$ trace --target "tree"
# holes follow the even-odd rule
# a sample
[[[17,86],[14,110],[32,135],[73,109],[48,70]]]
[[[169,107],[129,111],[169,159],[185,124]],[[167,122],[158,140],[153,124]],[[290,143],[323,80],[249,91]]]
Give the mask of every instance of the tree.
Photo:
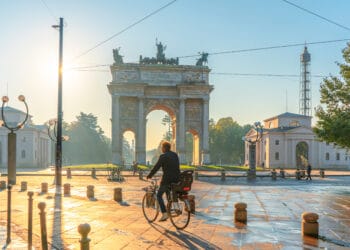
[[[164,136],[163,134],[163,139],[169,141],[171,141],[173,136],[172,134],[172,130],[171,130],[173,123],[172,119],[171,118],[167,113],[164,118],[162,120],[162,125],[167,126],[167,130],[165,134]]]
[[[97,123],[97,117],[91,114],[86,114],[82,112],[76,117],[78,121],[75,121],[70,124],[65,124],[64,129],[64,133],[69,136],[69,140],[63,144],[63,156],[69,163],[74,164],[101,163],[107,162],[111,160],[111,144],[110,139],[105,136],[103,131]]]
[[[329,143],[334,143],[342,147],[350,148],[350,42],[342,52],[345,63],[342,64],[338,63],[340,70],[340,78],[333,76],[324,79],[320,87],[321,99],[320,101],[323,106],[319,105],[316,109],[316,115],[319,119],[314,129],[314,131],[320,139]]]
[[[210,152],[211,162],[218,164],[236,164],[241,163],[244,156],[244,143],[242,140],[242,138],[252,126],[248,126],[250,125],[241,126],[235,121],[230,117],[222,118],[216,123],[212,120],[210,120],[209,125],[209,134]]]

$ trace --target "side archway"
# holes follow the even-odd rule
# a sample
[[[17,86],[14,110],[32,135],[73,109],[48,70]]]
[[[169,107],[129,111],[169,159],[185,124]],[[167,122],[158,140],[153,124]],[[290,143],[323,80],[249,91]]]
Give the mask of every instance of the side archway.
[[[297,168],[302,168],[307,166],[309,158],[309,149],[308,144],[304,141],[300,142],[296,145],[296,164]]]

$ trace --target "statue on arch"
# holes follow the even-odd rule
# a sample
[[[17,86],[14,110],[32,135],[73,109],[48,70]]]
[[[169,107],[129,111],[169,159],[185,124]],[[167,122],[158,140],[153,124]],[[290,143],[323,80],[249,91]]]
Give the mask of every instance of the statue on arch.
[[[158,62],[164,63],[165,61],[165,54],[164,52],[166,48],[166,46],[165,46],[160,42],[158,43],[156,39],[157,53],[156,58]]]
[[[209,53],[201,52],[203,53],[199,53],[201,57],[197,59],[196,66],[205,66],[203,65],[208,63],[208,59]]]
[[[120,47],[119,48],[113,49],[113,52],[114,64],[123,64],[123,55],[122,57],[119,53]]]

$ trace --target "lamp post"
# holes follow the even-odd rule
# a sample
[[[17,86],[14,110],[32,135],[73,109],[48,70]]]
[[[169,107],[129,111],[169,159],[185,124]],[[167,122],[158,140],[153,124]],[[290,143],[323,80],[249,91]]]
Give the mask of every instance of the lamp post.
[[[3,96],[2,99],[2,107],[1,114],[2,118],[1,125],[6,127],[11,132],[9,133],[8,134],[8,184],[16,185],[16,135],[14,132],[24,127],[24,125],[26,122],[28,118],[28,106],[23,95],[19,95],[18,98],[19,101],[24,103],[24,104],[26,108],[26,115],[24,120],[13,127],[11,127],[5,117],[4,112],[4,108],[5,104],[10,100],[7,96]]]
[[[57,147],[58,138],[57,129],[57,119],[50,119],[47,123],[47,131],[49,138],[55,143],[56,149]],[[61,141],[67,141],[69,140],[69,136],[61,136]],[[60,185],[58,184],[58,179],[56,174],[55,176],[55,184]],[[58,159],[56,156],[56,159],[55,166],[58,166]],[[57,172],[56,173],[57,175]]]
[[[248,180],[252,180],[256,178],[256,167],[257,163],[256,158],[256,144],[262,139],[263,131],[263,127],[261,123],[259,122],[255,122],[254,124],[254,128],[256,131],[256,136],[253,140],[250,138],[248,139],[244,137],[242,139],[247,142],[248,142],[249,152],[249,169],[247,174]]]
[[[62,183],[62,77],[63,55],[63,18],[60,18],[60,20],[59,25],[52,25],[53,28],[58,29],[59,29],[59,54],[58,77],[58,102],[57,123],[57,133],[56,152],[56,156],[55,177],[56,185],[61,187]]]

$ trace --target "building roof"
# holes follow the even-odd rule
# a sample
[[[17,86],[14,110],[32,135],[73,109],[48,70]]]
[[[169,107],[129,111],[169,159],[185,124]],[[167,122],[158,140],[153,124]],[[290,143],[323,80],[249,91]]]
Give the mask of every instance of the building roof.
[[[311,118],[313,117],[309,116],[298,114],[288,112],[284,112],[286,113],[283,113],[279,115],[269,118],[264,120],[264,122],[271,120],[273,120],[277,118]]]
[[[20,110],[9,106],[5,106],[4,108],[4,112],[20,113],[24,115],[26,115],[26,113]],[[0,113],[2,109],[2,108],[1,106],[0,109]],[[32,117],[30,114],[29,117]],[[6,118],[6,115],[5,116]]]

